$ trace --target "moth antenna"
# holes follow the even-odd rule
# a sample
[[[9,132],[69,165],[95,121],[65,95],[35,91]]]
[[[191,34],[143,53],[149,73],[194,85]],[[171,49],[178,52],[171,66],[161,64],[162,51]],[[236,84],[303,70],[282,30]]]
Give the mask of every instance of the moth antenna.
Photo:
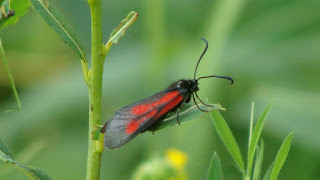
[[[226,79],[232,82],[230,84],[232,85],[234,81],[233,78],[226,76],[219,76],[213,75],[211,76],[204,76],[197,79],[197,81],[203,78],[209,78],[214,77],[219,78]]]
[[[194,80],[196,77],[196,73],[200,62],[202,58],[206,52],[208,47],[208,42],[205,38],[201,38],[205,43],[206,45],[197,63],[194,74]]]

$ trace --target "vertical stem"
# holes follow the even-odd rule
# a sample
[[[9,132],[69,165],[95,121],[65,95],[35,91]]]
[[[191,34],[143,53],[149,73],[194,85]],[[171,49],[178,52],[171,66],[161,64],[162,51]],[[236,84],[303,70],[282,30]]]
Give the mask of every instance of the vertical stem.
[[[4,48],[3,49],[1,38],[0,40],[0,56],[4,63],[5,67],[6,70],[11,84],[12,90],[13,92],[18,105],[18,108],[16,109],[10,109],[6,111],[15,110],[20,110],[21,106],[20,100],[18,94],[15,84],[14,79],[12,75],[6,58]]]
[[[89,137],[88,141],[89,148],[88,148],[87,171],[87,180],[98,180],[100,176],[101,157],[103,149],[99,144],[102,140],[95,141],[92,137],[92,133],[94,130],[96,125],[101,125],[101,110],[102,88],[103,64],[105,56],[103,44],[102,39],[102,5],[101,7],[102,0],[88,0],[90,7],[91,13],[92,45],[92,60],[90,78],[91,83],[91,87],[89,87],[89,131],[88,135]]]

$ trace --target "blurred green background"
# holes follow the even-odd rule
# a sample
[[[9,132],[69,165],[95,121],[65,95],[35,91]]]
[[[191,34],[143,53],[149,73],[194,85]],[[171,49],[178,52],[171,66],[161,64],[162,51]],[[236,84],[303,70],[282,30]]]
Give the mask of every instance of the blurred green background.
[[[243,0],[213,1],[204,0],[182,1],[120,0],[116,1],[103,1],[103,26],[105,43],[112,29],[132,10],[139,12],[139,17],[118,44],[113,46],[105,62],[103,93],[103,122],[107,121],[117,109],[162,90],[173,81],[184,78],[192,78],[196,62],[204,47],[201,36],[209,40],[209,49],[199,67],[198,76],[209,75],[227,75],[233,77],[236,82],[231,86],[225,80],[213,79],[200,81],[200,96],[214,103],[221,103],[228,111],[222,112],[239,143],[243,156],[246,157],[251,102],[256,101],[255,115],[256,119],[270,102],[277,98],[268,118],[262,136],[265,142],[265,160],[263,166],[263,174],[274,159],[282,141],[290,131],[295,131],[293,143],[287,160],[278,179],[320,179],[320,113],[319,109],[320,95],[320,1],[310,0],[303,1],[299,0],[269,1],[265,0],[247,1]],[[31,8],[27,15],[21,18],[17,24],[4,29],[0,33],[12,73],[15,79],[23,108],[18,112],[3,113],[16,105],[2,60],[0,64],[0,136],[12,149],[17,156],[17,160],[26,160],[27,164],[44,170],[54,179],[85,179],[86,169],[88,110],[88,97],[87,88],[83,79],[80,61],[73,55],[71,51],[38,15]],[[154,134],[150,133],[141,134],[124,146],[118,149],[104,151],[102,162],[102,172],[101,179],[128,179],[140,164],[156,154],[161,155],[169,148],[175,148],[189,155],[186,171],[190,179],[204,179],[214,150],[220,155],[225,180],[240,179],[241,175],[219,138],[209,117],[205,117],[183,125],[165,129]],[[82,41],[89,57],[90,51],[90,12],[86,0],[55,0],[53,4],[71,25]],[[12,173],[8,174],[0,179],[27,179],[24,174],[15,169]]]

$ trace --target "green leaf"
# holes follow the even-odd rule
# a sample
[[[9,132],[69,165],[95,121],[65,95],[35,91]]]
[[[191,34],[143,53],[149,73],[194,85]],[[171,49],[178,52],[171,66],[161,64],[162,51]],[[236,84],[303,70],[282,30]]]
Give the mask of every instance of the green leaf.
[[[272,163],[268,169],[263,179],[264,180],[270,180],[271,171],[274,163]]]
[[[254,102],[252,102],[251,109],[250,123],[249,136],[248,148],[249,150],[250,141],[251,143],[252,131],[253,127],[254,115]]]
[[[271,180],[276,180],[283,165],[286,159],[290,149],[291,143],[293,138],[294,132],[293,132],[289,134],[283,142],[279,150],[277,155],[271,172],[270,179]]]
[[[4,9],[0,9],[5,11],[1,13],[3,13],[3,14],[7,15],[7,11],[8,13],[11,8],[10,7],[11,2],[10,4],[10,0],[4,0],[2,4],[2,5]]]
[[[1,21],[0,27],[3,28],[7,26],[12,24],[16,24],[18,22],[19,18],[26,14],[28,12],[30,5],[29,1],[27,0],[12,0],[10,4],[10,10],[14,12],[9,13],[11,12],[9,11],[5,13],[9,16],[3,21]],[[11,13],[15,12],[14,13],[14,14]]]
[[[223,178],[222,170],[219,157],[218,156],[215,152],[212,158],[212,160],[208,171],[207,180],[222,180]]]
[[[51,180],[51,178],[43,171],[39,169],[24,165],[17,161],[12,158],[11,156],[4,153],[0,151],[0,159],[5,162],[8,163],[12,163],[14,165],[26,174],[33,179],[40,180]]]
[[[245,171],[244,164],[242,156],[238,146],[234,137],[231,131],[226,122],[222,116],[219,112],[220,111],[213,111],[210,113],[214,124],[219,135],[221,139],[225,145],[231,155],[235,161],[237,165],[243,174]]]
[[[10,81],[13,92],[18,105],[18,108],[16,109],[10,109],[6,111],[15,110],[20,110],[21,106],[20,100],[18,94],[15,84],[14,80],[12,75],[6,58],[4,49],[3,48],[1,38],[0,41],[0,56],[4,63],[5,67],[6,70]]]
[[[0,28],[3,24],[8,18],[7,15],[9,11],[10,13],[10,0],[1,0],[0,13],[1,11],[0,16]]]
[[[117,44],[119,39],[124,36],[125,33],[128,28],[135,22],[138,17],[138,13],[134,11],[131,11],[127,16],[126,18],[122,20],[120,24],[114,29],[110,35],[109,42],[111,42]]]
[[[13,154],[10,149],[2,140],[1,138],[0,141],[0,151],[4,153],[5,154],[10,155],[8,156],[13,156]]]
[[[204,115],[205,115],[205,113],[199,110],[197,106],[195,105],[179,113],[179,118],[180,124],[183,124],[191,120],[197,119]],[[173,115],[165,119],[164,120],[161,124],[155,131],[156,131],[172,126],[178,125],[176,112]],[[212,111],[215,110],[226,110],[221,105],[217,104],[209,104],[213,106],[214,107],[210,108],[202,104],[199,104],[199,107],[203,109]]]
[[[258,141],[260,138],[261,133],[267,116],[273,103],[272,101],[271,105],[270,103],[260,117],[256,125],[252,134],[251,141],[250,139],[248,152],[247,167],[247,174],[250,175],[251,175],[253,162],[256,149]]]
[[[47,0],[30,0],[31,3],[34,9],[47,23],[60,37],[72,50],[79,58],[85,61],[86,61],[86,56],[84,51],[83,50],[81,42],[77,39],[75,35],[69,26],[60,19],[62,19],[55,9],[49,3]]]
[[[1,7],[4,1],[5,0],[0,0],[0,7]]]
[[[257,152],[255,162],[254,170],[253,174],[253,178],[251,179],[255,180],[259,180],[260,178],[261,171],[263,159],[264,153],[264,142],[261,138],[261,142],[260,146],[261,147],[257,146]]]

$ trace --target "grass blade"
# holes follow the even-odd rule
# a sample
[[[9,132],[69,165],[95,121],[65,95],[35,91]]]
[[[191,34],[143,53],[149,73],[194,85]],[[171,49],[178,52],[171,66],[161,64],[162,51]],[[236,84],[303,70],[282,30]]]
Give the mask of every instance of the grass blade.
[[[235,161],[237,165],[243,174],[245,171],[244,164],[242,156],[238,146],[234,137],[231,131],[226,122],[222,116],[219,112],[220,111],[213,111],[210,113],[214,124],[219,135],[229,152]]]
[[[1,7],[4,1],[5,0],[0,0],[0,7]]]
[[[281,146],[276,157],[271,173],[270,178],[270,180],[276,180],[283,165],[287,157],[288,153],[290,149],[291,143],[293,138],[294,132],[292,132],[286,137]]]
[[[61,18],[58,14],[56,10],[51,6],[47,0],[30,0],[31,3],[34,9],[47,23],[60,37],[72,50],[79,58],[85,61],[86,61],[86,56],[84,51],[83,50],[82,45],[73,32],[66,23],[62,22]]]
[[[257,151],[255,163],[253,174],[253,178],[251,179],[255,180],[259,180],[260,178],[261,171],[263,159],[264,153],[264,142],[261,138],[261,142],[260,146],[261,147],[257,146]]]
[[[4,161],[4,162],[13,164],[15,166],[26,174],[33,179],[40,180],[50,180],[53,178],[51,178],[43,171],[39,169],[24,165],[19,162],[15,160],[9,155],[5,154],[4,152],[0,151],[0,160]]]
[[[254,115],[254,102],[252,102],[251,109],[250,123],[249,136],[248,148],[249,150],[250,141],[251,143],[252,131],[253,127]]]
[[[15,84],[14,80],[12,75],[8,64],[7,61],[5,54],[5,52],[2,45],[1,38],[0,41],[0,56],[4,63],[5,67],[6,70],[11,84],[12,90],[13,92],[18,105],[18,108],[16,109],[10,109],[6,111],[15,110],[20,110],[21,106],[20,100],[19,97]]]
[[[212,159],[208,172],[207,180],[223,180],[222,168],[221,167],[220,160],[218,156],[215,152],[212,158]]]
[[[204,115],[204,113],[198,109],[196,105],[193,106],[179,113],[179,120],[181,124],[183,124],[191,120],[197,119]],[[157,129],[156,131],[172,126],[178,125],[176,113],[173,114],[173,115],[165,119]],[[210,110],[226,110],[221,105],[217,104],[210,104],[214,107],[209,109],[207,106],[200,104],[199,103],[199,107],[203,109]]]
[[[13,154],[9,147],[1,140],[3,139],[0,139],[0,151],[4,153],[5,154],[10,155],[8,156],[13,156]]]
[[[270,104],[269,104],[262,114],[257,122],[257,123],[252,134],[252,136],[250,142],[248,151],[247,168],[247,178],[248,176],[250,177],[251,175],[253,162],[256,149],[258,141],[260,138],[261,133],[267,116],[273,103],[272,103]]]
[[[272,163],[268,169],[263,179],[264,180],[270,180],[271,171],[274,163]]]
[[[122,20],[120,24],[114,29],[110,35],[109,42],[111,42],[117,44],[119,39],[124,36],[125,33],[128,28],[135,22],[138,17],[138,13],[134,11],[131,11],[127,16],[126,18]],[[109,44],[108,42],[107,44]]]

